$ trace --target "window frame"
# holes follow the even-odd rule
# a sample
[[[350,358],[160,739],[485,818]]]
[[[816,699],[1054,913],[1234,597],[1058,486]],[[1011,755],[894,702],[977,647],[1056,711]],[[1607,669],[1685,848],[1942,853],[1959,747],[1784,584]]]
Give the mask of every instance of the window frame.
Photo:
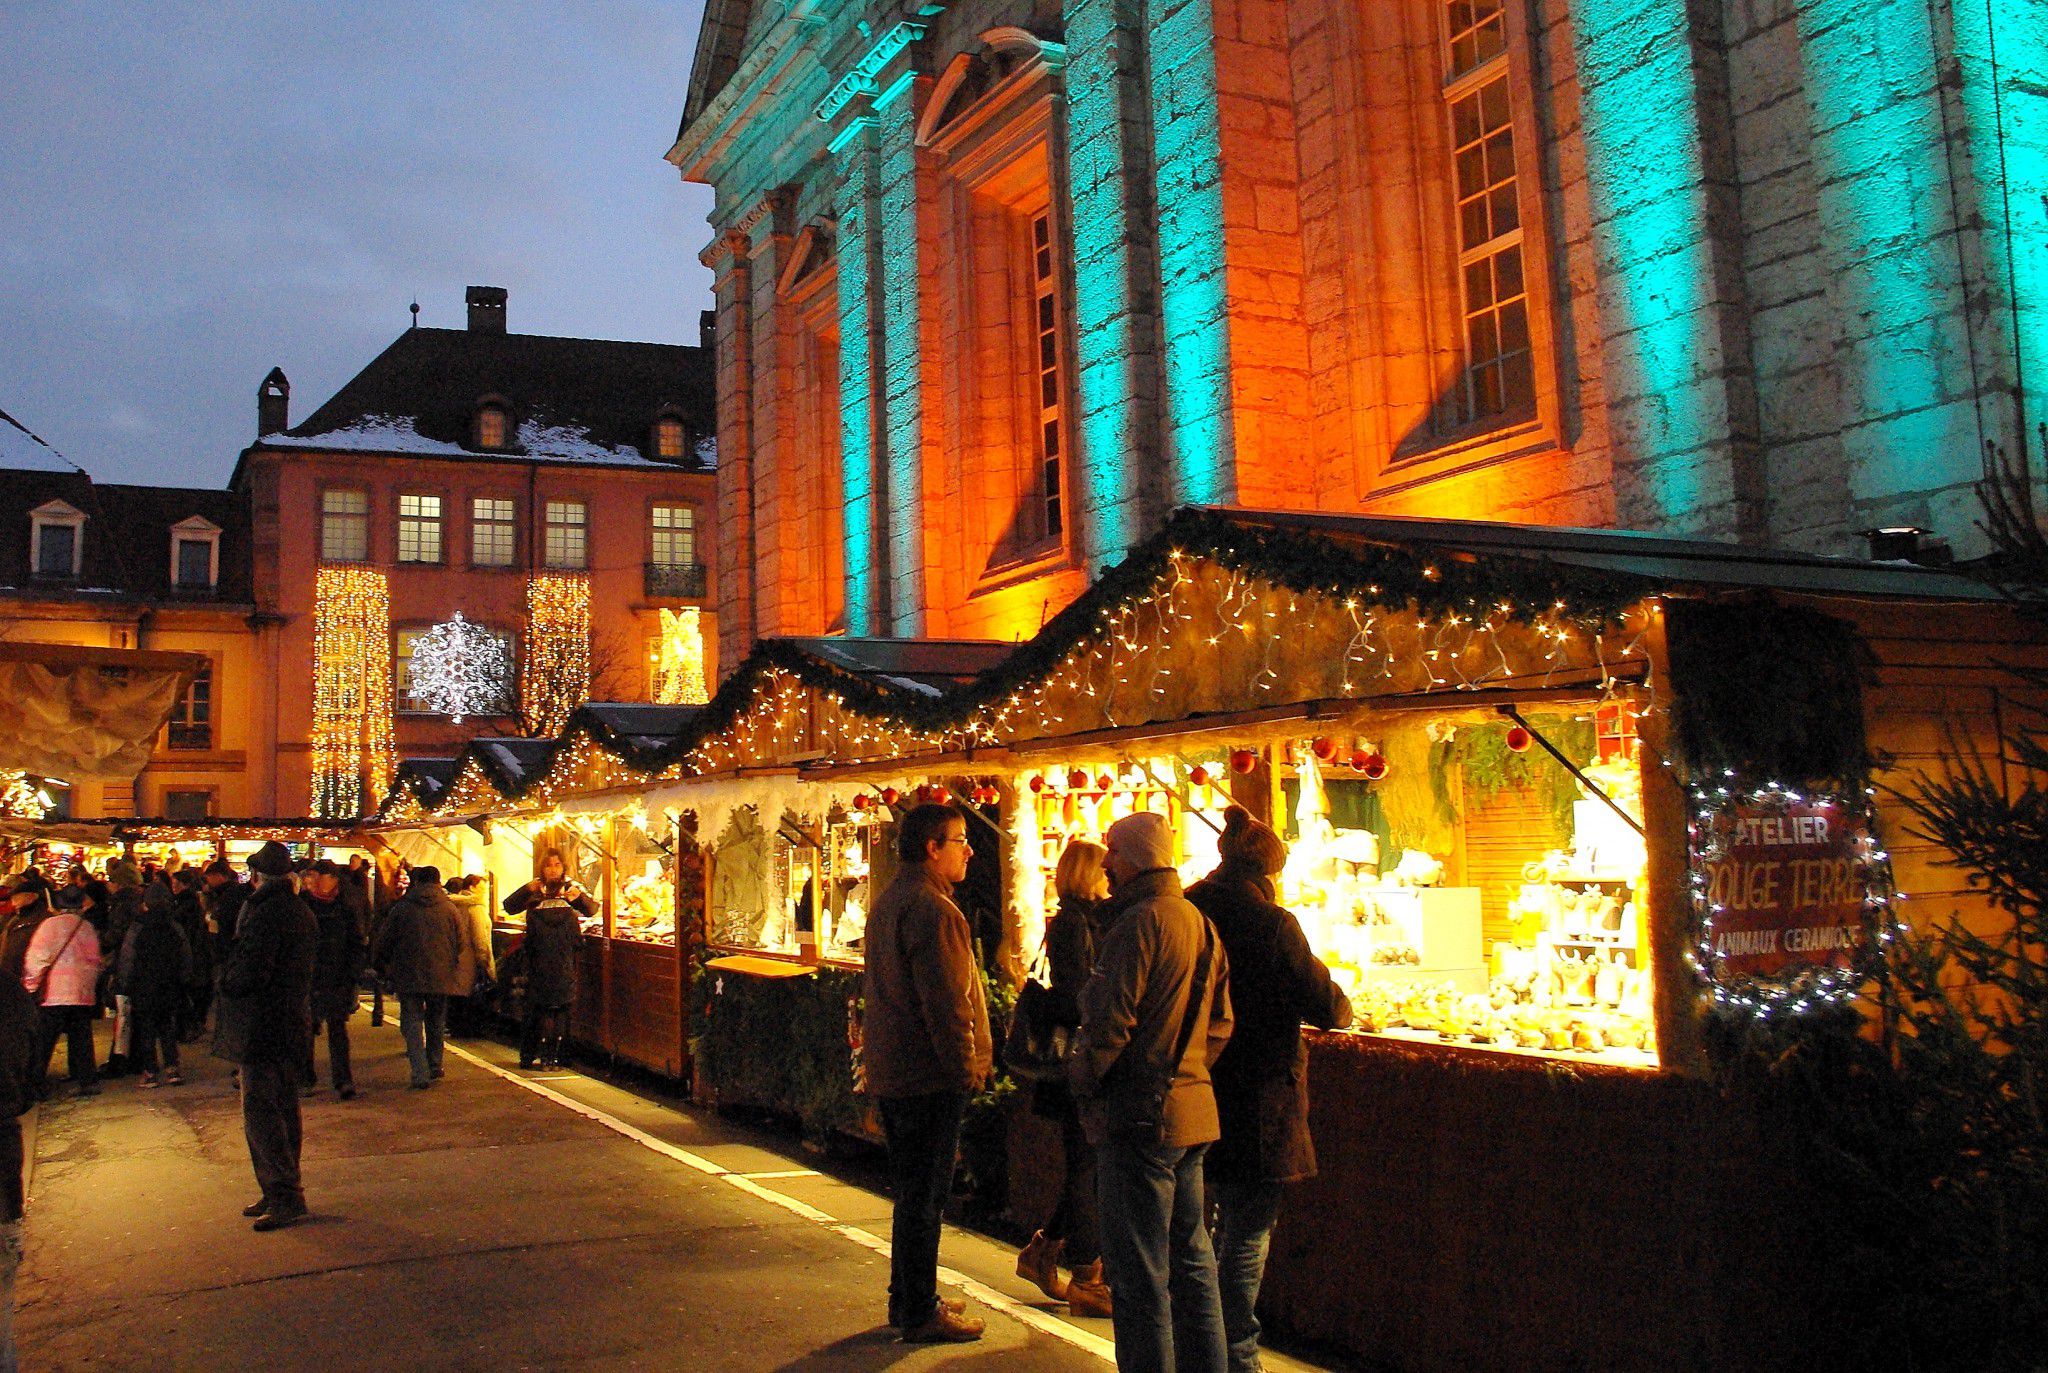
[[[217,685],[219,681],[218,663],[209,656],[202,672],[195,675],[180,692],[165,725],[165,751],[182,753],[215,751],[218,742],[217,725],[219,718]],[[179,742],[179,730],[191,731],[196,724],[206,728],[203,743]],[[204,707],[198,712],[204,718],[195,720],[191,717],[195,704]],[[204,701],[198,700],[202,685]]]
[[[665,413],[657,416],[653,425],[650,441],[653,449],[652,456],[661,461],[679,461],[687,456],[687,429],[680,416]],[[675,439],[674,452],[667,451],[664,440],[672,429]]]
[[[407,566],[438,566],[446,564],[446,545],[445,534],[447,499],[440,493],[401,490],[396,499],[394,563]],[[430,526],[433,557],[407,556],[408,532],[413,533],[416,544],[423,546]],[[432,502],[433,512],[430,516],[419,509],[408,511],[408,502]]]
[[[179,785],[164,787],[161,793],[163,818],[167,820],[179,820],[189,822],[216,818],[219,795],[219,788]],[[174,814],[171,799],[173,797],[203,797],[203,810],[200,815],[187,817]]]
[[[486,396],[477,402],[472,427],[473,446],[481,451],[500,452],[511,450],[516,429],[509,404],[502,397]],[[486,430],[487,420],[494,417],[499,425],[499,433],[495,442],[489,440]]]
[[[648,562],[662,566],[687,567],[702,566],[697,539],[697,505],[692,502],[674,499],[659,499],[651,502],[648,508]],[[674,536],[679,533],[686,536],[690,549],[690,558],[679,560],[659,556],[663,534]],[[657,523],[663,512],[680,511],[685,518],[683,525],[664,527]]]
[[[170,546],[170,584],[174,592],[208,590],[218,588],[221,528],[203,517],[193,516],[172,526]],[[206,581],[192,584],[181,579],[181,545],[188,544],[205,544],[208,550]]]
[[[589,502],[582,498],[548,498],[543,499],[542,517],[543,543],[541,565],[545,571],[584,572],[589,571],[589,553],[590,531]],[[557,558],[555,531],[573,529],[577,531],[577,557],[574,563],[562,561]],[[564,509],[575,507],[580,517],[573,523],[556,520],[557,507]]]
[[[319,496],[320,562],[332,564],[368,564],[374,561],[373,522],[374,502],[366,486],[338,486],[322,487]],[[344,521],[357,522],[355,526],[360,531],[361,553],[359,557],[337,556],[330,550],[329,521]],[[337,511],[328,509],[328,500],[335,496],[356,496],[362,500],[361,511]]]
[[[84,513],[61,499],[53,499],[34,508],[30,513],[31,523],[30,576],[32,581],[51,583],[76,583],[82,576],[84,530],[87,518]],[[66,529],[71,536],[70,570],[66,572],[46,571],[44,567],[45,533],[51,529]]]
[[[469,563],[471,568],[487,570],[505,570],[517,568],[519,559],[519,510],[517,497],[492,494],[472,494],[469,499],[470,530]],[[502,527],[508,534],[509,538],[504,561],[483,561],[479,556],[479,532],[487,528],[495,530]],[[504,504],[509,513],[502,518],[482,519],[477,508],[485,501]]]
[[[449,718],[444,714],[412,703],[410,687],[410,641],[434,629],[437,623],[429,621],[410,621],[393,625],[391,632],[391,671],[392,707],[395,715],[413,718]],[[494,623],[470,620],[470,624],[491,634],[505,644],[507,669],[504,691],[495,706],[466,715],[463,719],[500,718],[516,714],[519,682],[518,635]]]

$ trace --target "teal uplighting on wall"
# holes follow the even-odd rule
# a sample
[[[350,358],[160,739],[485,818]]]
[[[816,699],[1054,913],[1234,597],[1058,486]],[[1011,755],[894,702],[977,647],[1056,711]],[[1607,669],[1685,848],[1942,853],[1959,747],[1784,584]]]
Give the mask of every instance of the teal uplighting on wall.
[[[1581,107],[1593,214],[1608,392],[1620,468],[1632,474],[1618,495],[1624,525],[1712,533],[1733,532],[1735,495],[1726,464],[1727,406],[1716,377],[1725,364],[1712,312],[1713,267],[1707,233],[1703,168],[1686,5],[1683,0],[1578,0],[1573,18],[1582,92]]]
[[[874,168],[869,121],[856,121],[833,142],[833,152],[841,159],[842,179],[838,201],[837,310],[839,325],[839,382],[844,598],[845,623],[850,634],[871,635],[880,632],[881,608],[877,563],[879,494],[876,489],[875,431],[871,407],[874,385],[871,341],[873,226],[868,210]]]
[[[1151,10],[1149,43],[1159,246],[1161,344],[1170,486],[1167,503],[1231,503],[1235,498],[1229,323],[1226,293],[1224,211],[1212,0],[1167,0]]]
[[[918,180],[913,101],[901,98],[908,85],[908,74],[876,99],[879,169],[879,231],[882,315],[880,392],[886,481],[883,542],[887,551],[887,633],[900,637],[917,637],[924,632],[923,500],[922,495],[924,405],[919,307],[924,286],[918,230]]]

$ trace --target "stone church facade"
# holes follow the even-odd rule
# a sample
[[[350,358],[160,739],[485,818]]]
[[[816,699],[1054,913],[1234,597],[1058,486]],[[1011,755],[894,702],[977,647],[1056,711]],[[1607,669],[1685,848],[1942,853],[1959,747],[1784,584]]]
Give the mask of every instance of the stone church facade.
[[[975,0],[917,5],[711,0],[672,164],[717,192],[708,262],[717,279],[722,658],[733,663],[756,637],[819,633],[1007,639],[1028,635],[1182,503],[1606,526],[1858,554],[1871,527],[1919,525],[1969,555],[1985,441],[2013,450],[2040,419],[2048,242],[2048,24],[2035,0],[1232,0]]]

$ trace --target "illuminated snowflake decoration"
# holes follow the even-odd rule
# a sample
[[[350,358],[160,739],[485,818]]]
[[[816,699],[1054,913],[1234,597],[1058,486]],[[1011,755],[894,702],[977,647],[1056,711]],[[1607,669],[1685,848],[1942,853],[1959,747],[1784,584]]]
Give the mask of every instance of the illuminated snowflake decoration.
[[[465,620],[459,611],[448,621],[437,625],[414,640],[410,665],[410,695],[420,709],[447,715],[459,724],[465,716],[504,708],[513,676],[510,649],[502,637]]]

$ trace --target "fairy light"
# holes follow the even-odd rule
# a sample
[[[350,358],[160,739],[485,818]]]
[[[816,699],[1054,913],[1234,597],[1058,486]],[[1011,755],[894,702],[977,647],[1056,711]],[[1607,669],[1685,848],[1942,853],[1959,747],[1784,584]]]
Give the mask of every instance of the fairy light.
[[[705,670],[705,654],[699,609],[693,608],[675,610],[665,608],[660,611],[660,635],[657,646],[652,698],[656,703],[698,705],[710,700]]]
[[[590,591],[588,577],[579,574],[543,573],[530,578],[527,585],[528,617],[520,689],[528,725],[538,735],[552,735],[560,731],[571,713],[588,699],[590,684]]]
[[[362,813],[366,796],[381,796],[388,786],[394,768],[389,597],[385,575],[369,568],[323,565],[316,575],[314,617],[314,704],[311,737],[312,749],[311,814],[323,818],[352,818]]]

